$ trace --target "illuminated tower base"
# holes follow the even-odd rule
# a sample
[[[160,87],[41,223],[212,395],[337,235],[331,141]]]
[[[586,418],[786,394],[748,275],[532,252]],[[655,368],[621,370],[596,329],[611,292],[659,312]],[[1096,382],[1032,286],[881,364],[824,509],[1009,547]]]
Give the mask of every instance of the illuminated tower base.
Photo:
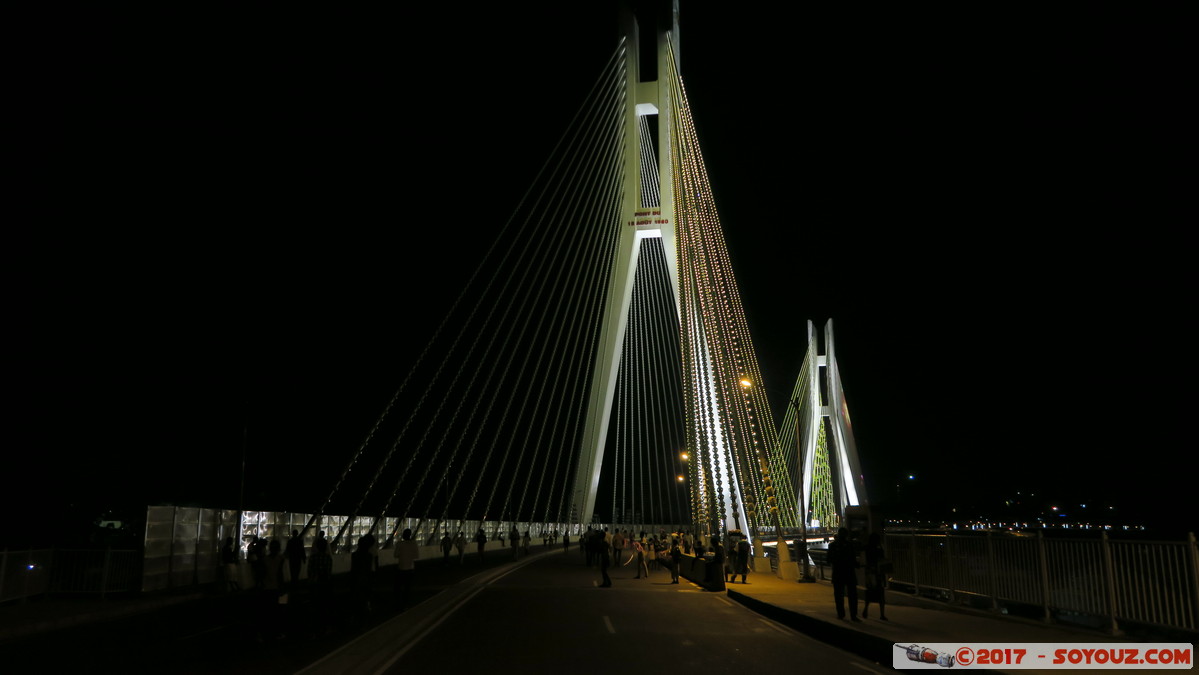
[[[800,402],[799,428],[801,452],[801,513],[811,513],[816,522],[809,521],[808,526],[816,524],[828,528],[837,527],[837,522],[826,522],[831,518],[840,518],[847,506],[867,505],[862,475],[848,409],[835,354],[833,323],[831,319],[825,324],[825,354],[820,356],[812,321],[807,322],[807,349],[804,372],[808,380],[801,388],[806,392],[806,400]],[[821,401],[821,385],[823,381],[825,398]]]

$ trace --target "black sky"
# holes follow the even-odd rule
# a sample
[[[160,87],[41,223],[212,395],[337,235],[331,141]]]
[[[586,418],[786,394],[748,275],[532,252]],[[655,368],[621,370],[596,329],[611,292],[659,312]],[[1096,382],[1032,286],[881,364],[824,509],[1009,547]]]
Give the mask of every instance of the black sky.
[[[4,367],[7,496],[18,514],[61,502],[234,504],[247,419],[247,501],[263,508],[294,509],[296,476],[324,486],[353,450],[562,130],[614,46],[615,9],[607,2],[353,13],[322,8],[144,13],[130,10],[28,17],[15,72],[23,125],[9,129],[18,171],[4,251],[9,345]],[[799,365],[803,321],[834,318],[847,396],[872,498],[898,508],[992,510],[1017,491],[1071,504],[1087,501],[1195,527],[1183,495],[1192,478],[1181,462],[1195,450],[1185,429],[1192,376],[1193,250],[1186,235],[1194,143],[1184,64],[1194,60],[1178,17],[1087,8],[1056,12],[940,11],[834,12],[683,2],[682,71],[768,387],[786,392]],[[917,475],[893,503],[896,477]]]

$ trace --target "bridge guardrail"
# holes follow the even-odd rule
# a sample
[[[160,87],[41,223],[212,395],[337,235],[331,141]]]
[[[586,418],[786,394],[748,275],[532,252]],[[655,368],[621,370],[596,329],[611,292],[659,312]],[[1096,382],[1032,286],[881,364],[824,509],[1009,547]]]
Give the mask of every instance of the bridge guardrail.
[[[1133,624],[1199,632],[1199,572],[1194,534],[1186,542],[1112,541],[1104,532],[1098,540],[1053,539],[1041,535],[1016,537],[889,533],[885,537],[885,547],[894,566],[891,582],[912,587],[916,595],[934,591],[947,595],[950,602],[962,600],[964,596],[987,599],[992,610],[1015,604],[1038,608],[1043,619],[1088,625],[1115,633]]]
[[[6,550],[0,553],[0,602],[23,599],[46,594],[62,593],[73,594],[97,594],[103,597],[109,593],[137,590],[141,575],[141,551],[110,549],[32,549],[20,551]]]

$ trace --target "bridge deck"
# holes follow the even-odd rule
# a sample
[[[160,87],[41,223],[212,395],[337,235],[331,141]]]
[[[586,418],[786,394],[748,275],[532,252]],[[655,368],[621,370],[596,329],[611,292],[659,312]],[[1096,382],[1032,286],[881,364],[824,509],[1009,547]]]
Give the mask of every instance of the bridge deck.
[[[559,547],[535,547],[534,555],[512,563],[507,556],[494,556],[484,567],[471,560],[452,570],[431,566],[419,577],[417,599],[401,611],[330,634],[303,632],[263,643],[234,616],[233,597],[183,600],[167,607],[161,598],[37,602],[0,606],[0,642],[9,664],[82,661],[95,669],[112,660],[133,670],[169,659],[174,672],[204,672],[217,663],[227,672],[389,672],[451,660],[443,670],[451,673],[479,666],[537,672],[536,664],[550,664],[563,657],[575,662],[599,639],[609,647],[659,653],[666,668],[680,659],[734,663],[752,650],[755,664],[769,659],[793,660],[796,647],[816,661],[865,664],[878,671],[889,670],[895,643],[1010,642],[1063,643],[1134,642],[1096,632],[956,609],[893,592],[888,593],[887,623],[873,615],[856,624],[836,618],[830,584],[785,582],[769,574],[750,574],[748,584],[730,584],[726,593],[709,593],[686,581],[671,586],[666,570],[651,571],[649,579],[636,579],[633,565],[613,569],[613,589],[597,589],[598,570],[587,568],[576,546],[565,556]],[[50,606],[67,613],[74,603],[81,626],[58,630],[43,618],[40,635],[27,635],[39,612]],[[390,604],[391,577],[385,567],[374,589],[379,607]],[[157,651],[133,643],[145,625],[160,631]],[[46,651],[54,645],[77,645],[69,653]],[[757,617],[731,600],[759,613]],[[806,638],[777,625],[792,627]]]

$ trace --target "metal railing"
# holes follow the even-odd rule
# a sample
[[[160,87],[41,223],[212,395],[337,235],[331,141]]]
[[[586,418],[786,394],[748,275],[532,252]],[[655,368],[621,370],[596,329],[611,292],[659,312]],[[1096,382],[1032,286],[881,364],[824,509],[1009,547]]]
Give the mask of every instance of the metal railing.
[[[111,593],[137,590],[141,579],[141,551],[134,550],[94,549],[89,550],[69,549],[31,549],[20,551],[0,551],[0,602],[29,598],[45,594],[97,594],[102,598]]]
[[[987,533],[983,536],[927,534],[886,534],[885,547],[893,564],[892,581],[912,587],[917,594],[931,590],[946,594],[952,603],[962,595],[988,599],[993,610],[1014,604],[1038,608],[1042,619],[1091,623],[1115,633],[1120,631],[1122,622],[1199,632],[1199,571],[1194,534],[1186,542],[1112,541],[1105,533],[1095,540],[1058,539],[1042,536],[999,536]]]

